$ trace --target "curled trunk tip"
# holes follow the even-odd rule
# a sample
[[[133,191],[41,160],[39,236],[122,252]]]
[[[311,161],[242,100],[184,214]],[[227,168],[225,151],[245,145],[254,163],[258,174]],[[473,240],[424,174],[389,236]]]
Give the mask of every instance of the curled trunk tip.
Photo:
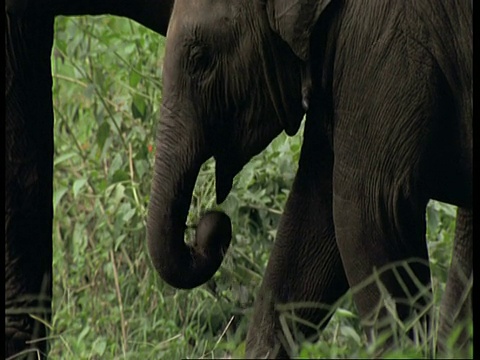
[[[182,239],[173,239],[165,241],[167,239],[154,239],[149,232],[149,250],[152,262],[157,271],[164,281],[174,287],[184,289],[190,289],[201,285],[208,281],[215,273],[220,266],[231,241],[232,231],[230,218],[224,213],[219,211],[208,211],[201,218],[196,228],[195,239],[191,245],[186,244],[183,240],[183,231],[177,235]]]

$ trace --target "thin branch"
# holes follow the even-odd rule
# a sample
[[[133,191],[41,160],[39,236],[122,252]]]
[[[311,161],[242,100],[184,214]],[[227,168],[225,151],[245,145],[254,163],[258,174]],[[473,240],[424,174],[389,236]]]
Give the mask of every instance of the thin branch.
[[[121,320],[122,341],[122,345],[123,351],[125,356],[127,352],[127,335],[126,324],[124,316],[123,303],[120,290],[119,283],[118,274],[114,255],[113,250],[110,250],[110,255],[113,267],[114,275],[115,287],[118,301],[119,305]]]

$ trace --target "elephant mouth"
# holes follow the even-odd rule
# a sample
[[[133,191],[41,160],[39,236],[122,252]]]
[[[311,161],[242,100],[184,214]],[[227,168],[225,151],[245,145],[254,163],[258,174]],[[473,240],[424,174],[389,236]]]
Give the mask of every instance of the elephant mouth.
[[[222,157],[215,157],[216,166],[215,167],[215,176],[216,196],[216,200],[217,204],[223,203],[230,192],[232,188],[233,184],[233,179],[238,172],[240,171],[241,167],[235,166],[236,162],[231,159],[226,159]]]
[[[254,155],[258,154],[264,147],[255,149],[248,151],[243,147],[240,148],[235,146],[235,144],[231,144],[224,147],[219,151],[214,151],[213,157],[215,161],[215,176],[216,198],[217,205],[223,203],[232,189],[234,177],[238,174]]]

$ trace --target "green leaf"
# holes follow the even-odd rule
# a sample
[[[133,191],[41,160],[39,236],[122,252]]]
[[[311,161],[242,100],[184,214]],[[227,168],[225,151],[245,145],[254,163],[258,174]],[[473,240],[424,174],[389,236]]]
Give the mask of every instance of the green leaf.
[[[129,78],[129,84],[132,88],[136,88],[141,79],[141,75],[136,71],[130,71]]]
[[[82,340],[90,331],[90,327],[87,325],[86,325],[81,332],[79,336],[79,340]]]
[[[94,341],[93,348],[93,352],[98,355],[101,356],[103,355],[106,349],[106,344],[107,346],[106,340],[103,338],[98,338]]]
[[[340,331],[342,334],[343,335],[352,339],[359,345],[363,344],[359,335],[352,327],[348,326],[341,326]]]
[[[146,111],[146,107],[145,98],[138,94],[136,94],[133,96],[131,108],[134,118],[139,118],[144,119]]]
[[[149,171],[149,166],[147,161],[145,160],[136,160],[134,163],[135,171],[139,178],[142,179],[143,177],[147,172],[148,169]]]
[[[88,180],[87,178],[83,178],[76,180],[73,185],[73,190],[74,198],[76,198],[82,188],[84,187]]]
[[[54,166],[58,165],[59,164],[76,156],[78,156],[78,154],[74,152],[70,152],[70,153],[63,154],[59,156],[56,156],[54,162]]]
[[[121,169],[120,169],[116,171],[115,171],[112,177],[112,178],[111,182],[114,183],[121,182],[129,180],[129,174],[125,171]]]
[[[65,186],[59,188],[54,190],[53,198],[53,202],[54,210],[55,211],[60,201],[65,194],[68,190],[69,189]]]
[[[136,209],[133,208],[129,210],[123,215],[122,219],[124,222],[128,222],[135,214],[136,213]]]
[[[115,190],[113,196],[113,200],[114,204],[118,204],[125,196],[125,186],[121,184],[119,184],[115,186]]]
[[[103,122],[99,127],[99,128],[96,135],[96,141],[98,146],[102,151],[106,141],[110,134],[110,126],[108,122]]]
[[[123,241],[126,237],[126,234],[122,234],[117,237],[116,236],[115,243],[115,247],[114,249],[116,252]]]
[[[354,313],[353,312],[343,308],[338,308],[336,311],[336,315],[342,318],[357,318],[358,316]]]
[[[123,159],[121,154],[119,153],[117,153],[113,158],[113,159],[111,162],[109,170],[109,175],[112,176],[118,170],[122,168],[123,164]]]

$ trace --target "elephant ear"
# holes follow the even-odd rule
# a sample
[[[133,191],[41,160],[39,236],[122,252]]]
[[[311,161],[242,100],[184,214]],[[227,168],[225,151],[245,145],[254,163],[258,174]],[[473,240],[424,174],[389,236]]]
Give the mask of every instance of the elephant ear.
[[[314,27],[318,19],[331,0],[267,0],[266,9],[270,25],[274,31],[278,33],[285,42],[287,42],[295,54],[304,61],[308,60],[310,48],[310,37]]]

